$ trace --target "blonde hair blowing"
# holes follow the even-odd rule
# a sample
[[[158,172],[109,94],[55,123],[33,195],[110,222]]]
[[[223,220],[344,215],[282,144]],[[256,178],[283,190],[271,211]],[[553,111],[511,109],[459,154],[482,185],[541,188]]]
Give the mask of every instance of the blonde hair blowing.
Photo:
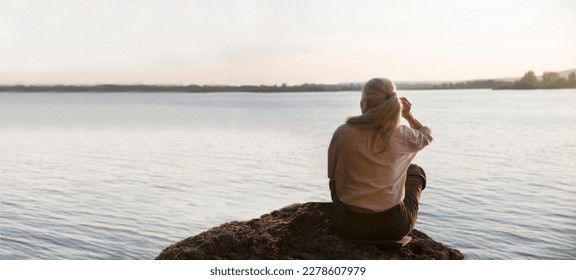
[[[400,102],[396,93],[396,87],[393,82],[385,78],[374,78],[367,82],[363,88],[361,104],[363,108],[363,114],[361,115],[348,118],[346,122],[351,125],[366,130],[372,130],[374,134],[372,144],[374,151],[377,146],[383,147],[376,152],[385,152],[389,147],[390,140],[396,129],[400,125],[401,117],[401,107]]]

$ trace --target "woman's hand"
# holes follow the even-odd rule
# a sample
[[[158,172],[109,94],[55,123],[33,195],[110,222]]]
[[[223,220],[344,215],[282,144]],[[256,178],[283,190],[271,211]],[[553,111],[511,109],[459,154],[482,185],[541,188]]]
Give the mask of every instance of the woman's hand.
[[[402,105],[402,117],[406,119],[408,122],[411,128],[416,129],[420,129],[423,125],[417,120],[416,120],[412,114],[411,109],[412,104],[408,101],[408,99],[404,97],[399,97],[400,101]]]
[[[410,103],[406,97],[401,97],[399,98],[402,106],[402,117],[405,118],[409,118],[411,115],[411,108],[412,104]]]

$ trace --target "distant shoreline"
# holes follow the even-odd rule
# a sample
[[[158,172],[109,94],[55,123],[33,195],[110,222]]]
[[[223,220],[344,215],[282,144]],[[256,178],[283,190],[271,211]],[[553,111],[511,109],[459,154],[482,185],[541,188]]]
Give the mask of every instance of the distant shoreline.
[[[306,84],[297,85],[243,85],[239,86],[221,85],[146,85],[136,84],[132,85],[110,84],[86,85],[0,85],[0,92],[57,92],[62,93],[71,92],[100,92],[104,93],[123,92],[139,92],[137,93],[166,92],[197,93],[228,92],[244,92],[267,93],[296,92],[323,92],[346,91],[359,91],[363,88],[363,83],[321,84]],[[396,82],[398,90],[439,90],[464,89],[520,90],[543,89],[553,89],[576,88],[576,83],[572,80],[560,80],[556,83],[539,83],[534,76],[534,82],[530,83],[525,82],[524,78],[516,81],[494,80],[478,80],[459,82],[447,82],[443,83],[423,82]]]
[[[351,91],[361,91],[363,84],[359,83],[349,83],[347,84],[321,84],[283,85],[244,85],[240,86],[218,85],[124,85],[112,84],[90,85],[0,85],[0,92],[71,92],[138,92],[142,93],[151,92],[173,92],[196,93],[227,92],[255,92],[259,93],[294,92],[316,92]],[[512,83],[490,80],[484,81],[471,81],[456,83],[397,83],[398,90],[426,90],[449,89],[492,89],[501,86],[510,85]]]
[[[304,92],[313,91],[311,92],[333,91],[355,91],[361,89],[361,85],[356,84],[340,85],[306,84],[295,86],[288,86],[284,85],[280,86],[271,86],[261,85],[257,86],[249,85],[238,86],[216,85],[127,85],[104,84],[100,85],[22,85],[0,86],[0,92],[104,92],[138,92],[142,93],[151,92],[173,92],[196,93],[225,92]]]

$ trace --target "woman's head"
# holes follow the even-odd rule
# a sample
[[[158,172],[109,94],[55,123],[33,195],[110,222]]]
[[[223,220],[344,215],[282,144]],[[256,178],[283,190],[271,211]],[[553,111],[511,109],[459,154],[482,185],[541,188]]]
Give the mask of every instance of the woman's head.
[[[401,119],[401,104],[396,92],[396,86],[389,79],[383,78],[374,78],[367,82],[363,88],[361,102],[362,115],[351,117],[347,120],[348,124],[364,129],[374,130],[375,135],[374,140],[374,145],[377,139],[381,138],[384,145],[384,150],[386,150],[390,139],[395,129],[399,126]]]
[[[396,91],[396,87],[393,82],[386,78],[373,78],[367,82],[364,86],[362,91],[361,106],[362,112],[363,114],[367,111],[382,104],[384,101],[392,100],[392,96],[397,98]]]

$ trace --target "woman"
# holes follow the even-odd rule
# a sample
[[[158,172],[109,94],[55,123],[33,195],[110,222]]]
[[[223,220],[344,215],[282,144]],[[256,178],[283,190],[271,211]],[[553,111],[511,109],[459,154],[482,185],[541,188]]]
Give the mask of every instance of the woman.
[[[426,185],[426,176],[422,168],[411,163],[417,153],[432,142],[431,130],[415,119],[411,111],[411,104],[406,98],[397,96],[395,86],[390,80],[383,78],[370,79],[364,87],[360,104],[362,115],[351,117],[335,131],[328,152],[328,174],[332,198],[336,207],[334,226],[337,233],[344,237],[352,239],[401,239],[412,231],[416,222],[420,195]],[[400,125],[401,117],[405,118],[410,126]]]

